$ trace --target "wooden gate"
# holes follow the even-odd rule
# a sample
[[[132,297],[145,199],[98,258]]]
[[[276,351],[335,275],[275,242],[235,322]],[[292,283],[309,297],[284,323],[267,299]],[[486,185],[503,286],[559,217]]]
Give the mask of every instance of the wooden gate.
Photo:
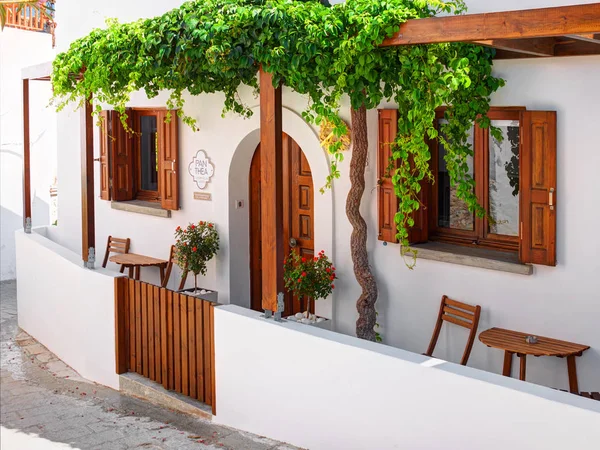
[[[214,303],[203,300],[129,278],[115,278],[116,373],[120,374],[127,372],[135,372],[163,385],[163,387],[194,398],[211,406],[215,415],[214,344]]]

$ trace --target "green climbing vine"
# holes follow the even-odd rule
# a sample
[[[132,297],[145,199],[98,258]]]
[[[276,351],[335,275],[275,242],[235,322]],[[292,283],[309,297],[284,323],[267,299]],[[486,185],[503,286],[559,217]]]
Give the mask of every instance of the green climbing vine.
[[[463,0],[352,0],[333,6],[321,1],[275,0],[200,0],[189,1],[159,17],[123,24],[111,19],[105,29],[95,29],[88,35],[75,41],[67,51],[58,55],[54,63],[53,84],[57,108],[92,97],[97,113],[105,102],[123,113],[133,91],[143,90],[150,99],[162,91],[171,92],[167,107],[178,110],[183,121],[195,129],[196,121],[185,113],[185,94],[222,92],[225,96],[223,112],[231,111],[247,116],[252,114],[237,93],[243,84],[258,90],[257,71],[260,66],[273,75],[274,84],[282,83],[309,98],[309,104],[303,115],[306,120],[319,126],[324,120],[338,138],[348,134],[348,128],[338,115],[347,97],[352,108],[376,108],[384,99],[393,100],[399,107],[398,135],[391,149],[398,168],[393,170],[392,179],[401,205],[396,217],[400,241],[407,247],[408,229],[414,224],[410,214],[420,207],[417,197],[422,179],[432,179],[429,161],[431,156],[424,137],[439,138],[447,149],[446,162],[452,183],[457,185],[457,194],[479,217],[485,214],[474,193],[474,181],[468,172],[467,158],[473,153],[466,139],[473,122],[488,127],[489,98],[504,82],[491,74],[493,50],[470,44],[456,43],[380,48],[384,38],[393,35],[406,20],[444,13],[461,13],[466,9]],[[340,175],[338,164],[343,160],[342,139],[331,139],[327,149],[331,155],[331,171],[326,183],[327,188]],[[448,104],[440,136],[434,125],[435,109]]]

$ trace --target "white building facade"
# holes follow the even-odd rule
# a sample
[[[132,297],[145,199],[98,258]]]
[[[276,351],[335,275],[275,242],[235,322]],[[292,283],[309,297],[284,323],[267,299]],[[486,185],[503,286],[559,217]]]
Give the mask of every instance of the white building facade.
[[[16,260],[14,240],[14,231],[23,227],[22,211],[23,207],[22,184],[23,162],[23,110],[21,72],[22,68],[46,62],[52,59],[55,52],[52,46],[52,35],[47,33],[13,28],[7,26],[0,34],[0,186],[1,221],[0,254],[1,259],[0,280],[10,280],[16,277]],[[33,220],[39,225],[49,225],[52,221],[52,199],[50,189],[54,183],[56,175],[56,115],[53,109],[47,107],[52,95],[50,82],[32,82],[30,94],[33,100],[30,105],[32,172],[32,206]]]
[[[371,265],[379,286],[378,319],[384,344],[421,354],[428,346],[441,298],[444,294],[464,302],[481,305],[480,331],[496,326],[588,345],[592,348],[577,359],[580,391],[599,390],[600,373],[600,334],[596,326],[600,317],[599,242],[594,233],[600,220],[597,204],[596,168],[600,166],[600,146],[594,132],[600,122],[600,56],[581,56],[566,58],[530,59],[495,61],[494,74],[505,79],[507,85],[492,97],[492,106],[523,106],[530,110],[557,111],[557,266],[534,266],[531,276],[418,258],[414,271],[407,268],[397,244],[384,245],[378,240],[377,173],[378,111],[368,111],[370,150],[361,210],[369,229],[368,247]],[[179,208],[162,217],[119,209],[113,202],[100,199],[100,164],[95,171],[97,261],[102,259],[107,236],[130,237],[133,252],[167,259],[175,228],[203,220],[215,222],[221,238],[221,249],[211,264],[201,286],[219,291],[219,302],[251,307],[250,238],[249,178],[253,154],[260,142],[258,100],[248,88],[239,93],[246,104],[253,105],[254,114],[249,120],[230,114],[221,118],[224,95],[218,94],[186,98],[185,112],[199,121],[198,133],[179,123]],[[341,177],[330,191],[318,193],[329,171],[329,158],[319,144],[318,131],[300,118],[308,100],[284,87],[283,131],[300,146],[310,167],[313,184],[314,251],[324,250],[333,259],[339,276],[332,298],[317,303],[317,313],[332,319],[335,331],[354,335],[359,287],[355,280],[349,247],[351,228],[345,214],[350,154],[340,167]],[[59,208],[58,226],[49,229],[49,238],[73,251],[81,252],[81,115],[66,108],[57,115],[57,129]],[[76,0],[62,0],[57,8],[57,50],[66,50],[71,42],[103,24],[105,18],[116,17],[122,22],[160,14],[183,2],[175,0],[158,3],[111,0],[87,6]],[[556,358],[529,358],[527,381],[561,389],[568,388],[566,361]],[[589,3],[542,0],[492,2],[469,0],[469,13]],[[467,333],[444,326],[435,355],[450,361],[460,361]],[[494,373],[501,373],[503,354],[476,341],[468,365]],[[199,150],[204,150],[215,170],[205,188],[200,190],[187,169]],[[130,103],[131,108],[165,108],[168,93],[149,100],[141,93],[135,93]],[[142,268],[142,279],[158,283],[158,271]],[[100,156],[100,131],[95,129],[96,158]],[[350,122],[350,112],[347,103],[342,110],[343,119]],[[210,193],[210,200],[195,199],[196,192]],[[393,108],[393,104],[381,104],[380,108]],[[169,287],[177,286],[173,276]]]

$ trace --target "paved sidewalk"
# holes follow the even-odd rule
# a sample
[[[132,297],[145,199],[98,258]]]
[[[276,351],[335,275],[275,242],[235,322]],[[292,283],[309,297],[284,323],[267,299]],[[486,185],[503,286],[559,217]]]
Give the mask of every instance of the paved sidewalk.
[[[1,363],[0,406],[0,449],[5,450],[66,449],[199,449],[291,450],[296,448],[272,440],[231,429],[155,406],[146,402],[123,395],[111,389],[84,380],[75,372],[29,336],[20,332],[17,325],[16,282],[2,282],[0,286],[0,341]],[[19,334],[20,345],[15,341]]]

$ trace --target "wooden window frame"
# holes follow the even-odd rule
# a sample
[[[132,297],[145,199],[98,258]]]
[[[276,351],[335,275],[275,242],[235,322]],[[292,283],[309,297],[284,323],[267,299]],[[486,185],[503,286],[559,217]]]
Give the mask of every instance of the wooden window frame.
[[[489,221],[487,217],[479,218],[474,215],[473,230],[461,230],[442,227],[438,225],[439,214],[438,193],[437,184],[430,189],[429,198],[429,240],[445,242],[453,244],[518,253],[519,249],[520,233],[516,236],[499,235],[489,232]],[[489,212],[489,129],[482,128],[474,124],[473,145],[474,154],[473,163],[473,177],[475,181],[475,193],[480,204]],[[520,113],[527,109],[524,107],[491,107],[488,116],[490,120],[520,120]],[[439,148],[437,139],[430,141],[431,161],[430,166],[437,183]],[[445,108],[439,108],[436,112],[436,127],[439,132],[438,121],[444,118]],[[520,128],[522,137],[522,123]]]
[[[162,199],[160,193],[161,171],[161,151],[158,140],[156,146],[158,168],[157,173],[157,191],[141,189],[142,182],[141,163],[141,118],[146,116],[155,117],[157,122],[157,134],[161,118],[161,114],[165,112],[167,108],[132,108],[132,126],[134,133],[134,155],[133,162],[134,198],[138,200],[160,203]]]

